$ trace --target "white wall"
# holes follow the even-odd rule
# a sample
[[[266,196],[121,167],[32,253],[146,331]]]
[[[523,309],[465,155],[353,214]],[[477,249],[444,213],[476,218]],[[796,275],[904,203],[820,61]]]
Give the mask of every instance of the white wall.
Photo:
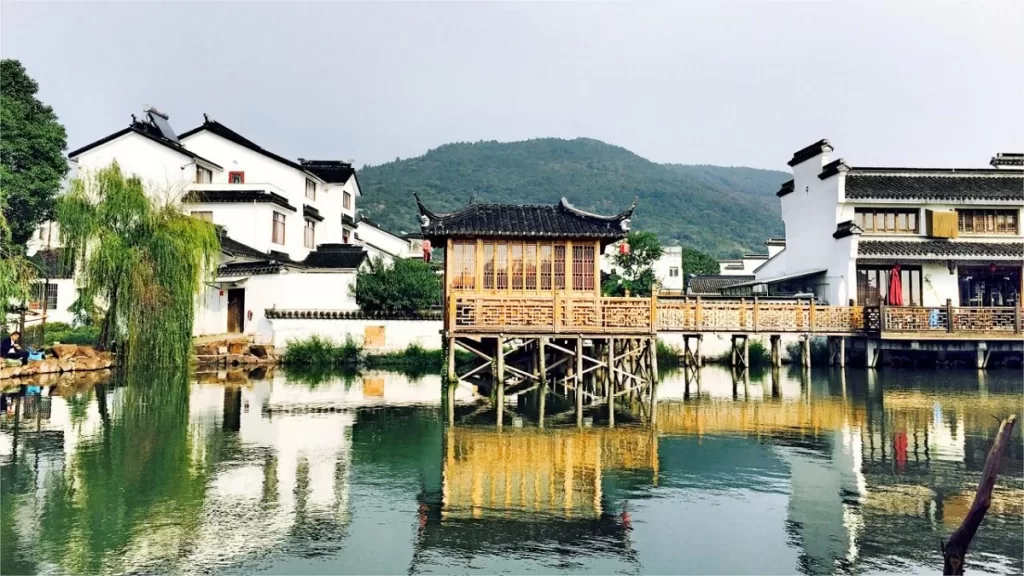
[[[74,320],[74,315],[67,309],[73,304],[77,298],[78,291],[73,279],[52,279],[48,282],[57,286],[57,306],[47,310],[46,314],[47,322],[60,322],[72,324]],[[35,283],[43,284],[44,280],[40,279]],[[36,312],[43,312],[40,307]],[[39,323],[32,323],[33,326]]]
[[[726,259],[719,262],[720,269],[718,274],[726,276],[748,276],[755,275],[755,270],[767,262],[767,258],[745,258],[740,259]],[[742,269],[730,269],[729,267],[738,264],[742,265]]]
[[[402,258],[408,257],[410,253],[410,246],[409,242],[388,232],[362,221],[357,227],[358,242],[365,246],[372,258],[379,255],[389,262],[395,257]]]
[[[142,181],[147,193],[162,200],[178,200],[186,185],[193,182],[195,178],[195,164],[191,158],[136,133],[132,132],[121,137],[83,153],[76,159],[79,176],[85,179],[111,164],[115,159],[124,174],[137,175]]]
[[[664,247],[662,256],[656,261],[653,268],[656,276],[661,284],[662,290],[682,291],[683,287],[682,252],[682,247],[677,246]],[[671,268],[675,268],[676,273],[675,277],[671,276]]]
[[[947,299],[951,299],[954,305],[959,305],[959,286],[957,273],[950,274],[946,262],[936,262],[922,265],[923,306],[944,306]]]
[[[794,191],[781,198],[782,215],[786,234],[786,275],[829,267],[832,263],[832,236],[838,224],[837,216],[839,197],[839,184],[842,176],[834,176],[823,181],[817,177],[822,167],[829,162],[829,154],[822,154],[793,167]]]
[[[273,344],[278,347],[286,347],[289,341],[305,339],[315,335],[327,338],[342,344],[349,337],[361,344],[365,342],[366,327],[383,327],[385,335],[384,347],[368,349],[378,351],[394,351],[403,350],[414,342],[428,350],[440,350],[442,342],[441,333],[443,326],[442,320],[381,320],[377,319],[357,320],[340,320],[276,319],[271,321],[273,328]]]

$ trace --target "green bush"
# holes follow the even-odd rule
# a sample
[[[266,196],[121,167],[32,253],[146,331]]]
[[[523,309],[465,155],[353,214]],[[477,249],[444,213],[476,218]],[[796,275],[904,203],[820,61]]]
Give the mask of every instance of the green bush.
[[[293,340],[289,342],[282,359],[285,365],[315,367],[342,366],[354,367],[359,363],[361,353],[360,346],[349,336],[342,345],[335,344],[332,340],[318,336],[313,336],[303,340]]]
[[[398,259],[388,265],[379,257],[370,261],[365,268],[358,271],[354,294],[361,310],[365,312],[385,312],[403,314],[414,314],[440,304],[441,300],[441,280],[428,263],[413,259]]]
[[[656,353],[657,357],[659,370],[670,370],[678,368],[683,360],[681,359],[682,353],[680,349],[674,346],[665,343],[659,339],[657,343]]]
[[[811,338],[811,361],[812,365],[820,365],[828,362],[828,348],[826,339],[819,337]],[[801,364],[801,343],[797,342],[792,342],[786,346],[786,355],[789,363]]]
[[[26,328],[23,340],[27,345],[36,347],[42,345],[47,346],[56,343],[95,346],[99,339],[100,326],[83,326],[73,327],[68,324],[60,322],[46,323],[45,330],[45,340],[40,343],[40,335],[43,328],[39,325]]]
[[[760,340],[751,339],[749,345],[749,360],[751,366],[762,365],[770,365],[770,354],[764,343]]]

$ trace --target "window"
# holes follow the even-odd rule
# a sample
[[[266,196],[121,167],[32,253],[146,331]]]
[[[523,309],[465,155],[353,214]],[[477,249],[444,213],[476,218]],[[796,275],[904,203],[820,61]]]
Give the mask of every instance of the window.
[[[857,305],[876,306],[889,303],[890,278],[893,266],[857,266]],[[920,267],[901,267],[900,278],[902,286],[902,298],[904,306],[921,306],[923,289],[921,271]]]
[[[244,172],[238,171],[233,171],[228,173],[228,182],[232,184],[244,184]]]
[[[316,199],[316,182],[308,178],[307,177],[305,184],[305,197],[314,200]]]
[[[565,245],[555,245],[554,248],[554,274],[553,272],[554,286],[554,290],[564,290],[566,285],[565,272]]]
[[[537,253],[538,247],[534,244],[527,244],[525,247],[524,259],[525,271],[525,290],[537,290]]]
[[[542,244],[540,247],[540,288],[543,291],[552,290],[552,274],[553,246],[549,244]]]
[[[307,219],[305,222],[304,237],[304,247],[311,249],[315,249],[315,222]]]
[[[348,244],[350,239],[350,231],[347,229],[343,229],[342,237],[343,241],[343,243]]]
[[[212,183],[212,171],[206,168],[197,165],[196,170],[195,183],[201,184]]]
[[[475,272],[476,266],[475,262],[476,250],[476,245],[474,241],[463,241],[453,243],[453,261],[450,269],[452,276],[452,280],[451,285],[453,289],[463,289],[470,290],[475,288]]]
[[[919,233],[918,210],[913,209],[856,208],[854,223],[867,234],[915,234]]]
[[[583,245],[581,246],[573,246],[573,290],[580,291],[594,291],[594,286],[595,273],[594,264],[594,245]]]
[[[669,272],[669,277],[673,278],[675,277],[679,277],[679,268],[677,267],[670,267]]]
[[[343,207],[346,209],[351,209],[352,205],[352,195],[348,192],[344,192],[343,197]]]
[[[54,283],[35,283],[33,286],[33,308],[37,309],[43,307],[45,297],[45,308],[48,310],[53,310],[57,308],[58,300],[58,285]]]
[[[495,247],[494,243],[485,242],[483,245],[483,272],[484,276],[483,283],[484,290],[493,290],[495,286],[494,272],[495,270],[494,258],[495,252]]]
[[[967,209],[958,211],[958,229],[961,234],[985,234],[1014,235],[1018,234],[1018,211],[1013,209]]]
[[[509,286],[508,279],[508,251],[509,246],[506,244],[499,244],[497,247],[497,253],[495,269],[496,273],[496,286],[497,290],[508,290]]]
[[[523,290],[525,281],[524,274],[525,270],[523,258],[524,246],[520,243],[510,245],[511,261],[511,286],[512,290]]]
[[[285,215],[274,211],[273,215],[273,219],[272,242],[278,244],[285,244]]]
[[[213,215],[212,211],[192,211],[190,214],[192,217],[203,221],[212,223],[213,221],[212,215]]]

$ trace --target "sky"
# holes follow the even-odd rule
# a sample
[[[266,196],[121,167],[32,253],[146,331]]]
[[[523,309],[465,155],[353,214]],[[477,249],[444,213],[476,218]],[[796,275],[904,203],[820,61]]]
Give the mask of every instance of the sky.
[[[793,152],[821,138],[829,138],[837,156],[856,166],[985,167],[994,153],[1024,149],[1024,2],[872,1],[542,2],[148,2],[1,2],[0,7],[0,57],[20,59],[66,127],[71,150],[125,127],[147,104],[165,111],[178,133],[199,125],[204,112],[268,149],[289,157],[354,160],[357,166],[416,156],[447,142],[487,140],[512,141],[541,137],[590,137],[624,147],[657,162],[749,166],[784,170]]]

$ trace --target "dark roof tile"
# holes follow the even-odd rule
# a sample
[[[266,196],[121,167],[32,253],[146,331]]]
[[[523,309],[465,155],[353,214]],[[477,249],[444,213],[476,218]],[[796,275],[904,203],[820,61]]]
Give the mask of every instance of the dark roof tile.
[[[794,180],[790,179],[782,184],[778,192],[776,193],[777,197],[782,197],[794,191]]]
[[[961,172],[884,173],[874,169],[866,173],[855,168],[845,175],[845,192],[847,200],[913,200],[936,201],[950,200],[959,201],[1007,201],[1024,202],[1024,172],[990,170]]]
[[[729,286],[740,283],[754,280],[756,276],[734,275],[709,275],[705,276],[691,276],[688,280],[688,294],[693,295],[720,295],[720,290]]]
[[[303,213],[305,217],[309,218],[318,222],[322,222],[324,219],[317,208],[307,205],[303,205]]]
[[[858,243],[858,255],[873,257],[907,257],[928,259],[961,258],[1024,259],[1024,241],[1006,242],[972,242],[959,240],[891,241],[862,240]]]
[[[833,148],[827,139],[822,139],[809,146],[795,152],[792,158],[787,164],[792,167],[804,162],[821,154],[831,152]]]
[[[195,190],[186,193],[182,199],[182,203],[233,203],[237,202],[252,203],[272,203],[292,211],[297,211],[296,207],[290,204],[286,198],[276,193],[262,190]]]
[[[516,205],[472,203],[457,212],[449,213],[435,213],[426,208],[417,196],[417,203],[421,217],[426,223],[420,225],[426,239],[439,239],[451,237],[476,237],[499,236],[553,238],[595,238],[617,240],[626,237],[628,230],[628,223],[636,204],[616,216],[602,216],[583,211],[574,207],[563,198],[558,205]]]
[[[348,244],[320,244],[315,251],[310,252],[301,264],[307,268],[334,269],[358,269],[367,256],[366,251],[360,246]]]
[[[355,170],[350,163],[339,161],[309,160],[300,159],[300,164],[303,169],[315,175],[326,182],[334,184],[344,184],[355,174]]]
[[[219,267],[217,273],[218,277],[225,277],[245,275],[260,275],[277,274],[284,270],[287,266],[279,262],[267,260],[252,262],[230,263]]]
[[[148,123],[135,120],[133,115],[133,121],[130,126],[79,148],[69,153],[67,157],[74,159],[82,154],[130,133],[138,134],[189,158],[200,161],[222,170],[221,166],[189,150],[180,144],[164,137],[156,127]]]
[[[863,230],[851,220],[839,223],[836,230],[833,234],[834,239],[839,239],[855,235],[862,234]]]
[[[183,140],[204,130],[214,134],[259,154],[298,170],[308,173],[318,178],[315,174],[309,172],[299,163],[264,149],[259,145],[204,114],[204,120],[203,124],[193,129],[186,131],[178,136],[179,140]]]

